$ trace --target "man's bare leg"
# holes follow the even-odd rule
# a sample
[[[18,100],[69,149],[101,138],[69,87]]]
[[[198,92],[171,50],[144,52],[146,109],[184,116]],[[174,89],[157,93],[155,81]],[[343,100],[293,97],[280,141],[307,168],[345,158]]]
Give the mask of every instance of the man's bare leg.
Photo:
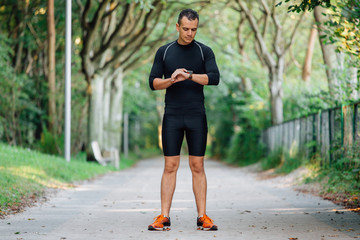
[[[170,209],[174,192],[175,191],[176,181],[176,176],[180,161],[180,157],[179,155],[177,156],[165,156],[165,164],[161,182],[161,214],[166,216],[169,217]]]
[[[190,154],[189,159],[189,163],[192,174],[193,191],[195,196],[196,205],[197,205],[198,216],[202,216],[202,215],[206,214],[206,203],[207,185],[207,181],[204,169],[204,158],[202,155],[201,157],[197,156],[191,156]]]

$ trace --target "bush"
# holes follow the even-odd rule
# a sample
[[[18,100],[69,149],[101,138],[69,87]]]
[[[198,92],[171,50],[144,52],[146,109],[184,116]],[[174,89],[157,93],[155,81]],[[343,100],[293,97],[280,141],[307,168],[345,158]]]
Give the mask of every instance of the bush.
[[[261,165],[263,170],[267,170],[269,169],[276,168],[275,173],[279,173],[280,174],[284,173],[287,174],[291,172],[301,166],[304,162],[305,157],[300,153],[293,154],[293,155],[288,152],[284,151],[281,147],[271,153],[266,157],[261,160]]]
[[[275,172],[278,173],[283,173],[287,174],[300,167],[304,162],[304,158],[302,155],[298,154],[294,156],[286,152],[287,153],[283,153],[282,161],[280,165],[278,167]]]
[[[230,144],[229,151],[227,155],[226,162],[233,163],[243,166],[249,165],[258,161],[264,156],[265,148],[258,141],[260,133],[258,129],[254,129],[244,132],[239,132],[235,134]]]
[[[278,149],[272,152],[265,157],[261,160],[261,168],[264,170],[266,170],[274,168],[278,166],[284,161],[283,156],[284,158],[283,149],[281,148]]]

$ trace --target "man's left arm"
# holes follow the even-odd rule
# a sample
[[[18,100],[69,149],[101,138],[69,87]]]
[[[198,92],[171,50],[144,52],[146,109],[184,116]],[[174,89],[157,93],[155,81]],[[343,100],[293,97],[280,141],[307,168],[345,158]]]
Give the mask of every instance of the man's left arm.
[[[192,74],[192,78],[191,80],[202,85],[218,85],[219,83],[220,78],[220,74],[217,66],[215,56],[211,48],[207,47],[203,48],[204,52],[205,70],[206,74],[195,74],[197,73]]]
[[[191,73],[187,70],[183,68],[182,69],[178,69],[173,73],[172,78],[172,82],[174,83],[178,82],[183,81],[187,79],[191,80],[199,84],[204,85],[218,85],[219,83],[220,78],[220,74],[217,66],[215,56],[213,52],[210,47],[209,49],[208,47],[204,49],[205,73],[206,74],[201,74]]]

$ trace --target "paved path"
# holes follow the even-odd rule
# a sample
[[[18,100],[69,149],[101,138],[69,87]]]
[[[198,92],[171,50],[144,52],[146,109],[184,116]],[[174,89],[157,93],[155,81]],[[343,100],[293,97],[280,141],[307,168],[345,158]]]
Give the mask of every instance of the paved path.
[[[164,239],[169,240],[198,239],[222,239],[226,240],[237,239],[252,240],[256,239],[273,240],[289,239],[308,240],[349,239],[360,238],[360,215],[347,211],[329,202],[313,196],[301,194],[287,187],[277,184],[272,180],[257,180],[256,175],[243,168],[230,167],[216,161],[206,160],[206,168],[208,179],[208,214],[219,227],[219,231],[215,232],[197,231],[195,227],[196,210],[191,187],[191,175],[186,158],[182,160],[178,175],[178,181],[173,203],[171,215],[172,221],[172,230],[165,232],[147,232],[147,226],[159,212],[160,205],[159,196],[159,187],[163,163],[162,159],[141,160],[134,168],[110,174],[95,181],[83,184],[74,189],[60,191],[48,201],[40,206],[28,209],[24,212],[0,221],[0,240],[25,240],[80,239],[92,240],[115,239],[123,240],[128,239]]]

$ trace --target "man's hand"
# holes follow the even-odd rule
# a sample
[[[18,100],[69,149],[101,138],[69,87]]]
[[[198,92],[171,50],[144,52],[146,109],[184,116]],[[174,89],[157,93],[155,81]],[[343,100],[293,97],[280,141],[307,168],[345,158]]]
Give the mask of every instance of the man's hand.
[[[190,74],[186,72],[188,71],[187,70],[183,68],[175,70],[171,77],[172,84],[173,83],[174,83],[178,82],[183,81],[189,78]]]

